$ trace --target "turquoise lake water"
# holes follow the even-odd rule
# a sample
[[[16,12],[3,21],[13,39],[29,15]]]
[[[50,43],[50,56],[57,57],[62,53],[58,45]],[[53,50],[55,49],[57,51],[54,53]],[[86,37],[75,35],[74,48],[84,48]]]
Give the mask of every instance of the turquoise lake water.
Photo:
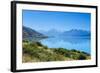
[[[90,54],[91,53],[91,49],[90,45],[91,47],[90,42],[90,38],[86,37],[65,37],[61,38],[57,37],[52,37],[45,39],[41,40],[41,43],[44,45],[48,46],[50,48],[62,48],[71,49],[75,49],[81,51],[83,51]]]

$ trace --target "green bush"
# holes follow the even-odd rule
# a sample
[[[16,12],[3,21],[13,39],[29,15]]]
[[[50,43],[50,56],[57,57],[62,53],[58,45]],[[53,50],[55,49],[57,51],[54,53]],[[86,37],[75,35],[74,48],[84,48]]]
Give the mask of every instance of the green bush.
[[[23,55],[24,57],[26,53],[27,55],[27,59],[26,57],[22,58],[25,59],[22,61],[27,62],[33,62],[31,61],[35,62],[39,62],[52,61],[63,61],[68,59],[71,60],[83,60],[87,59],[87,55],[89,58],[90,56],[89,57],[88,55],[84,53],[73,49],[74,50],[70,50],[63,48],[48,48],[48,47],[43,45],[39,42],[28,42],[24,41],[23,44]]]
[[[40,42],[36,42],[37,45],[39,46],[43,46]]]
[[[84,60],[88,57],[86,55],[82,54],[80,54],[78,58],[80,60]]]
[[[26,40],[24,40],[22,41],[28,43],[30,41]]]
[[[48,49],[48,47],[46,46],[44,46],[44,49]]]

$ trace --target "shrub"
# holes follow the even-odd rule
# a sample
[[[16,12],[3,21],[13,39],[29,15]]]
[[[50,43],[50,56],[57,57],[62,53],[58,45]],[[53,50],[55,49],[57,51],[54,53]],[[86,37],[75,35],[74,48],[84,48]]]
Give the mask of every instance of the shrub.
[[[44,49],[48,49],[48,47],[46,46],[44,46]]]
[[[37,45],[39,46],[43,46],[40,42],[36,42]]]
[[[27,57],[26,59],[25,57],[23,58],[24,60],[22,61],[29,62],[27,61],[31,62],[32,61],[37,62],[52,61],[63,61],[68,59],[73,60],[83,60],[87,59],[88,56],[83,52],[79,51],[72,49],[74,50],[70,50],[63,48],[48,48],[48,47],[43,45],[39,42],[23,42],[23,54],[28,54],[26,55]]]
[[[28,43],[30,41],[26,40],[24,40],[22,41]]]
[[[56,53],[62,54],[65,54],[66,52],[66,50],[62,48],[59,48],[54,50]]]
[[[78,58],[80,60],[85,60],[87,58],[85,54],[80,54]]]
[[[81,53],[80,51],[74,49],[71,50],[72,52]]]

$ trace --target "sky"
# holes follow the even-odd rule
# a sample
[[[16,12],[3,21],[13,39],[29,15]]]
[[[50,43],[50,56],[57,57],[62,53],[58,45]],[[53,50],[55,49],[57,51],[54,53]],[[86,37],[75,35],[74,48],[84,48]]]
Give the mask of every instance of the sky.
[[[90,13],[86,13],[72,12],[62,12],[48,11],[44,11],[30,10],[23,10],[22,13],[23,17],[22,15],[22,20],[24,21],[22,21],[24,26],[29,27],[35,30],[40,31],[47,31],[51,30],[64,31],[73,30],[71,29],[83,30],[90,31],[91,19],[91,15]]]

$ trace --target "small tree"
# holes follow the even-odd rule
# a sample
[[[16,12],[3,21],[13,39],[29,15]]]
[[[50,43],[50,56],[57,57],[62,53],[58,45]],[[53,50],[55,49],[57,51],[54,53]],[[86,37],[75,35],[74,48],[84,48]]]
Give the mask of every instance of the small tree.
[[[85,60],[87,58],[86,55],[82,54],[80,54],[78,58],[80,60]]]
[[[36,42],[37,45],[39,46],[43,46],[40,42]]]

